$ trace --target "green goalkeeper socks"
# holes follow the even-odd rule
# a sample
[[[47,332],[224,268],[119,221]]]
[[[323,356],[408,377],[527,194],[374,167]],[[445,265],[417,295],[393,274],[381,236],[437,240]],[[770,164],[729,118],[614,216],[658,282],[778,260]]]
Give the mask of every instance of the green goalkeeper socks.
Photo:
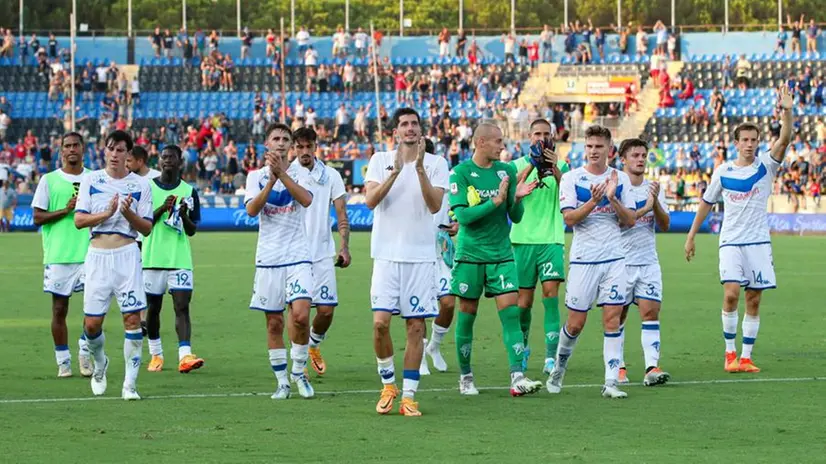
[[[523,342],[523,334],[520,322],[520,308],[514,305],[498,311],[498,314],[502,325],[504,342],[508,356],[508,360],[511,373],[518,372],[522,372],[522,363],[525,346]]]
[[[520,323],[521,329],[523,333],[523,343],[525,347],[528,347],[529,345],[528,341],[531,324],[532,317],[531,308],[520,308]]]
[[[555,358],[559,341],[560,326],[559,297],[552,297],[550,298],[543,298],[543,305],[545,310],[543,327],[544,327],[546,351],[546,358]]]
[[[460,311],[458,313],[455,336],[455,340],[459,364],[461,375],[471,374],[471,362],[473,331],[473,326],[475,321],[476,315],[471,314]]]

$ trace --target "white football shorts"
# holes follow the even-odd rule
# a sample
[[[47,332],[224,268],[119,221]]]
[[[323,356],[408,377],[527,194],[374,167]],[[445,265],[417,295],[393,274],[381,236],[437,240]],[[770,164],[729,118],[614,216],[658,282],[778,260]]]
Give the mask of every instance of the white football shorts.
[[[69,297],[73,293],[83,291],[85,282],[84,263],[70,263],[68,264],[53,264],[45,265],[44,270],[43,292],[50,293],[60,296]]]
[[[178,291],[193,291],[194,286],[193,275],[193,271],[184,269],[173,270],[161,269],[146,269],[142,271],[145,284],[145,290],[148,295],[158,296],[162,296],[167,292],[172,293]]]
[[[440,257],[436,263],[436,269],[435,273],[436,279],[436,290],[437,298],[440,299],[443,297],[451,295],[450,291],[451,279],[451,270]]]
[[[312,265],[313,288],[312,295],[312,304],[315,306],[338,306],[335,263],[333,259],[324,259],[314,262]]]
[[[284,311],[285,305],[300,299],[312,300],[311,293],[313,286],[313,280],[312,267],[310,263],[301,263],[280,267],[256,267],[252,299],[249,305],[250,309],[276,313]]]
[[[110,305],[111,297],[115,297],[122,313],[132,313],[146,309],[146,302],[141,263],[141,256],[136,242],[116,249],[102,249],[89,247],[84,267],[86,279],[84,295],[84,313],[88,316],[103,316],[107,314]]]
[[[776,288],[776,278],[773,263],[772,247],[770,243],[739,246],[724,246],[719,248],[719,267],[721,283],[736,282],[747,289],[760,290]]]
[[[565,302],[568,308],[575,311],[584,312],[591,310],[592,305],[596,300],[597,306],[614,305],[621,306],[625,304],[627,282],[624,258],[608,262],[593,264],[574,264],[570,265],[566,289]]]
[[[649,300],[658,302],[662,302],[662,278],[661,269],[659,263],[644,265],[634,265],[626,266],[626,272],[628,280],[625,300],[625,304],[628,305],[635,303],[640,299]]]
[[[384,311],[406,318],[426,318],[438,316],[438,307],[436,295],[435,280],[435,262],[411,263],[395,262],[383,260],[374,260],[371,284],[371,302],[373,311]]]

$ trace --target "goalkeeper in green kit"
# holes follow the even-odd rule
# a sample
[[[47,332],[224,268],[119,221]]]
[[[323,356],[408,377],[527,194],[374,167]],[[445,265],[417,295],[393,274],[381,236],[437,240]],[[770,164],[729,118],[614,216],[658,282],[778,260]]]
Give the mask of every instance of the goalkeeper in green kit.
[[[560,208],[558,186],[562,174],[570,170],[566,162],[557,160],[554,150],[552,126],[546,119],[537,119],[530,125],[531,156],[519,158],[511,162],[519,171],[530,165],[536,166],[526,180],[541,182],[533,193],[523,201],[525,212],[522,222],[513,225],[510,235],[518,273],[520,320],[526,349],[522,368],[527,371],[527,364],[530,353],[528,338],[531,322],[531,312],[537,280],[541,283],[542,299],[544,310],[543,331],[545,335],[545,352],[544,373],[549,374],[554,366],[560,330],[559,291],[560,284],[565,280],[564,258],[565,228]]]
[[[483,122],[477,127],[474,137],[475,150],[472,159],[455,166],[450,178],[450,206],[460,226],[451,278],[451,293],[459,297],[459,310],[456,327],[456,344],[460,370],[460,395],[477,395],[470,363],[471,359],[474,323],[481,294],[495,299],[503,331],[503,336],[511,374],[511,396],[519,396],[537,392],[542,385],[525,377],[523,371],[524,342],[520,321],[520,310],[517,304],[518,278],[509,236],[509,218],[514,223],[521,222],[524,211],[521,200],[536,188],[537,182],[525,182],[525,178],[534,167],[530,166],[518,176],[514,166],[498,161],[499,155],[504,148],[502,132],[496,124]]]

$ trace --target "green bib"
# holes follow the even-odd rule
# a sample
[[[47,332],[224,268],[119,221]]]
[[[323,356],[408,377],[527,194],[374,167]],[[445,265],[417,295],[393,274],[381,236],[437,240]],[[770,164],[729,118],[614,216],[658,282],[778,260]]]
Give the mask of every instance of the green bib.
[[[143,240],[142,249],[143,269],[178,269],[193,270],[191,250],[188,236],[183,232],[167,224],[170,212],[166,211],[154,224],[151,234]],[[163,205],[169,195],[174,195],[176,199],[176,205],[180,205],[183,200],[192,196],[193,188],[185,182],[181,181],[175,188],[167,190],[158,185],[153,179],[150,183],[152,191],[153,207],[153,212]]]
[[[76,229],[74,222],[74,211],[57,221],[42,226],[41,231],[44,254],[44,264],[61,264],[84,263],[89,244],[89,233],[87,229]],[[79,183],[75,184],[64,178],[58,170],[44,175],[48,186],[49,198],[48,212],[53,212],[65,208],[70,199],[78,193]]]

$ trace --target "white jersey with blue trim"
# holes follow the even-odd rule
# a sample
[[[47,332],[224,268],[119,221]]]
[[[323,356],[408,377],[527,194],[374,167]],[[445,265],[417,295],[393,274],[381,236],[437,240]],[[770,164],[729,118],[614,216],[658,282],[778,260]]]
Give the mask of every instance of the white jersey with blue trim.
[[[767,205],[772,192],[774,179],[781,164],[771,158],[769,151],[758,155],[752,164],[747,166],[738,166],[732,161],[721,164],[714,172],[710,183],[703,196],[705,203],[714,204],[722,199],[724,206],[724,214],[722,228],[720,233],[719,246],[737,246],[770,243],[770,233],[767,218]]]
[[[622,246],[625,256],[625,265],[648,265],[658,263],[658,256],[656,247],[655,228],[655,216],[653,210],[642,217],[637,219],[634,227],[622,229]],[[643,208],[648,201],[651,183],[646,179],[638,186],[630,186],[629,195],[634,201],[637,210]],[[657,200],[662,208],[667,211],[666,199],[664,190],[660,189]]]
[[[146,174],[140,176],[150,182],[154,179],[160,177],[161,173],[160,171],[150,168],[149,169]],[[138,242],[142,242],[144,238],[144,236],[143,235],[139,233],[137,238]]]
[[[123,178],[117,179],[111,177],[102,169],[88,173],[81,179],[76,206],[77,212],[94,214],[107,211],[114,196],[118,195],[121,203],[130,195],[133,199],[130,208],[139,216],[152,222],[153,216],[151,187],[147,179],[131,172]],[[102,223],[90,228],[90,237],[103,234],[116,234],[136,239],[139,233],[133,228],[122,214],[119,208],[112,216]]]
[[[311,242],[311,258],[313,262],[336,257],[335,242],[332,235],[332,228],[335,222],[331,216],[330,206],[332,202],[347,195],[342,177],[336,169],[326,165],[320,160],[315,160],[313,168],[307,176],[308,184],[307,188],[313,196],[313,202],[307,209],[305,220],[305,226]],[[291,164],[298,168],[306,170],[297,159]]]
[[[294,199],[280,180],[275,183],[259,215],[259,233],[256,252],[256,267],[282,267],[302,263],[311,264],[310,242],[305,225],[306,209]],[[258,170],[250,172],[247,178],[244,200],[245,205],[256,197],[266,186],[272,174],[267,166]],[[309,191],[308,169],[291,164],[286,173],[297,183]]]
[[[596,264],[618,260],[624,257],[622,249],[622,234],[617,213],[607,198],[603,198],[584,220],[573,226],[574,235],[569,257],[571,264]],[[560,211],[579,208],[591,199],[591,186],[604,183],[615,170],[618,176],[616,196],[628,209],[636,209],[636,204],[632,196],[628,193],[631,188],[630,178],[623,172],[610,167],[602,175],[595,175],[588,172],[583,166],[563,174],[560,186]]]

